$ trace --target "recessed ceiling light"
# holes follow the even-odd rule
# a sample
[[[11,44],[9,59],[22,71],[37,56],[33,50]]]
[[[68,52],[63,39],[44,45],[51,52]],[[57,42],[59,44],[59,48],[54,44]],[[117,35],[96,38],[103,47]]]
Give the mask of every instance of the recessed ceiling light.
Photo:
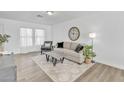
[[[47,11],[48,16],[49,15],[53,15],[55,13],[52,11]]]

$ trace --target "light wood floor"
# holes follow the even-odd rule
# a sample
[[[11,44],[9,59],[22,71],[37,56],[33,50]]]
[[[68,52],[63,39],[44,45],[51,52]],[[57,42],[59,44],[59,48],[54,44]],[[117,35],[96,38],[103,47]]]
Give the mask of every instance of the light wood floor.
[[[15,60],[15,64],[17,65],[17,81],[20,82],[52,82],[52,81],[40,68],[40,67],[35,64],[31,59],[32,56],[35,56],[41,54],[39,53],[29,53],[25,54],[19,54],[14,56]],[[78,82],[114,82],[112,81],[119,82],[124,81],[124,70],[122,70],[112,67],[98,63],[95,64],[95,65],[88,70],[75,81]]]

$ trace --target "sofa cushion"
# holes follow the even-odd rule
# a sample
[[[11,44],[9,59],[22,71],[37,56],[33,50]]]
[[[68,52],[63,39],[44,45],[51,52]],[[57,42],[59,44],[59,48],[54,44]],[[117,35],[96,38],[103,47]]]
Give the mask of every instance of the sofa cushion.
[[[64,44],[63,48],[68,49],[70,49],[71,43],[69,42],[64,42]]]
[[[73,50],[75,50],[78,45],[78,43],[71,43],[70,49]]]
[[[65,49],[63,50],[64,52],[65,58],[68,57],[66,58],[71,57],[75,57],[79,58],[79,56],[80,58],[79,53],[78,53],[73,50]]]
[[[75,50],[78,54],[83,48],[83,47],[80,43],[76,48]]]
[[[64,53],[64,50],[63,52],[64,48],[54,48],[54,51],[58,53]]]
[[[75,57],[79,58],[80,56],[78,55],[81,55],[73,50],[66,49],[62,48],[56,48],[53,50],[57,53],[59,53],[65,57],[71,57],[69,56],[74,57]],[[83,53],[82,52],[82,54],[83,54]]]
[[[63,48],[63,43],[65,42],[61,42],[57,43],[57,48]]]
[[[78,63],[82,63],[84,59],[83,56],[83,52],[79,51],[81,52],[78,53],[73,50],[62,48],[54,48],[54,51],[60,55],[66,58],[74,61]]]

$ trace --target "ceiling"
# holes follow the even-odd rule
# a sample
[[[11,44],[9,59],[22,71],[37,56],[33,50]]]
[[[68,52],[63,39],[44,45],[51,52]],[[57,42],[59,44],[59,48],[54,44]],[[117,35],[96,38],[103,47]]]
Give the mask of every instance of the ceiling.
[[[4,18],[20,21],[31,22],[35,23],[42,24],[50,25],[59,23],[70,20],[75,19],[80,17],[89,16],[87,15],[92,15],[96,14],[96,12],[84,11],[54,11],[54,15],[50,15],[52,16],[46,14],[46,11],[0,11],[0,18]],[[37,15],[42,15],[42,17],[37,17]]]

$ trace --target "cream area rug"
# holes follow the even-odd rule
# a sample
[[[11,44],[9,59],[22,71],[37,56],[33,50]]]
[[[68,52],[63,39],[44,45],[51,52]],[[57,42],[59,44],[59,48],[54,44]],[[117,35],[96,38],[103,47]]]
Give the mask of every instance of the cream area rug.
[[[78,65],[78,64],[65,59],[64,59],[63,63],[58,62],[56,65],[57,66],[53,66],[52,62],[47,62],[46,59],[45,55],[40,55],[32,57],[32,59],[45,73],[55,82],[70,82],[74,81],[80,77],[84,72],[94,65],[95,64],[88,64],[82,63],[84,64]]]

